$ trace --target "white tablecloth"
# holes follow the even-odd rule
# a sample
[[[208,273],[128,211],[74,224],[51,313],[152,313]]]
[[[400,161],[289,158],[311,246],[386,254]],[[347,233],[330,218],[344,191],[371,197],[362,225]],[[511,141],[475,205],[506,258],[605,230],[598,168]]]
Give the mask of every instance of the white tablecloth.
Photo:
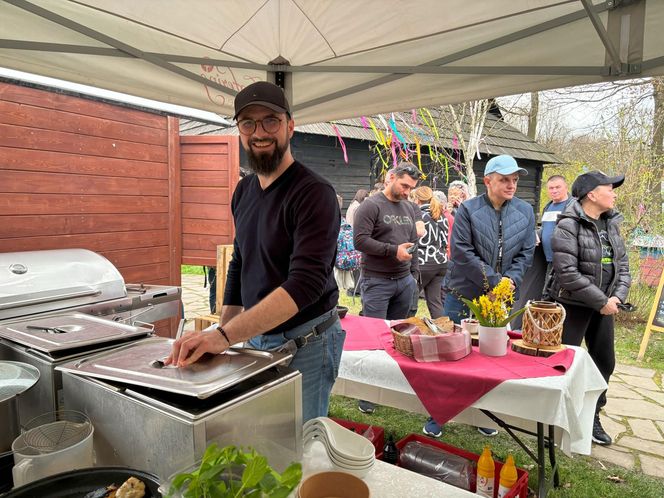
[[[455,417],[455,421],[483,427],[495,427],[492,421],[478,409],[485,409],[494,413],[507,422],[526,429],[535,430],[537,422],[556,426],[556,438],[565,454],[575,453],[590,454],[591,446],[591,434],[596,400],[607,385],[585,349],[574,347],[575,353],[573,363],[564,375],[557,376],[505,381],[487,393],[470,407]],[[383,350],[369,351],[343,351],[338,379],[332,392],[406,410],[427,413],[396,362]],[[441,383],[453,380],[441,378]]]

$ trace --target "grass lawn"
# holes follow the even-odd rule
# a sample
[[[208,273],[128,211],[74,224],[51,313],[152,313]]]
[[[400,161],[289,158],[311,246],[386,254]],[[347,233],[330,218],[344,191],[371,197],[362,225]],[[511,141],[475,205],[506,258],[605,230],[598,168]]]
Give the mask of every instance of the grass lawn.
[[[559,451],[557,455],[559,462],[562,487],[549,492],[551,497],[576,497],[581,498],[610,497],[661,498],[664,494],[664,482],[644,475],[641,473],[603,464],[591,457],[575,455],[573,459],[567,457]],[[358,411],[356,400],[340,396],[333,396],[330,405],[330,416],[381,426],[397,440],[410,433],[420,434],[427,416],[382,406],[369,416]],[[536,489],[536,469],[524,451],[503,431],[493,438],[487,438],[479,434],[475,428],[462,424],[448,423],[445,428],[441,441],[479,454],[485,444],[491,445],[494,455],[502,461],[509,452],[513,454],[518,466],[530,471],[530,488]],[[635,362],[645,324],[626,323],[617,325],[616,342],[618,361],[656,369],[664,372],[664,334],[654,334],[651,338],[644,363]],[[339,304],[350,307],[348,312],[358,314],[360,307],[360,297],[353,299],[341,293]],[[428,315],[424,301],[420,299],[418,316]],[[531,448],[535,448],[534,438],[530,438]]]
[[[203,275],[204,273],[203,266],[193,265],[182,265],[181,268],[181,273],[184,274],[192,274]]]

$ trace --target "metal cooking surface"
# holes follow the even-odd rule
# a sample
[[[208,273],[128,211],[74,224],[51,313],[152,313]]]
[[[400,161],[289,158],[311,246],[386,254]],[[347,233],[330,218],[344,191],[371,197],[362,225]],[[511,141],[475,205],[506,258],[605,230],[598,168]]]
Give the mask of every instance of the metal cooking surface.
[[[232,349],[221,355],[207,355],[189,367],[181,368],[163,365],[163,361],[170,353],[174,340],[160,337],[152,337],[117,349],[58,366],[58,370],[76,374],[121,382],[201,398],[205,398],[236,384],[288,359],[291,355],[248,349]]]
[[[33,366],[22,362],[6,361],[0,361],[0,401],[3,401],[25,391],[34,385],[38,380],[40,376],[39,370]]]
[[[0,326],[0,337],[22,344],[47,353],[72,349],[113,341],[121,340],[148,334],[152,330],[144,327],[131,326],[80,313],[65,313],[57,315],[44,317],[35,317],[31,319]]]

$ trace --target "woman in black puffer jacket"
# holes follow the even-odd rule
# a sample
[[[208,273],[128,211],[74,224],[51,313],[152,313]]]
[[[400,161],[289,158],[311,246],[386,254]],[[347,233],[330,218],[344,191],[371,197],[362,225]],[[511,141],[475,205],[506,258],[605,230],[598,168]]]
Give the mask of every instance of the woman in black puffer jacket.
[[[607,383],[615,365],[614,338],[614,315],[619,312],[618,304],[625,303],[631,282],[626,247],[618,229],[623,217],[613,210],[616,195],[613,189],[622,185],[625,176],[609,177],[597,170],[578,176],[572,187],[572,195],[578,199],[570,202],[559,218],[552,240],[554,273],[548,295],[564,306],[567,316],[563,326],[563,343],[578,346],[585,340],[590,355]],[[606,403],[606,391],[598,399],[593,430],[593,442],[606,445],[611,444],[612,440],[602,428],[599,417],[599,411]]]

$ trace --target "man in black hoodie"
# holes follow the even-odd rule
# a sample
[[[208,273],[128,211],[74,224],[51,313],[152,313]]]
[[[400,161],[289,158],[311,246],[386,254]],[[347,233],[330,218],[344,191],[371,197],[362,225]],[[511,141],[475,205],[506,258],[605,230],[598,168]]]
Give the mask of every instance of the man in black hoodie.
[[[573,200],[561,214],[552,239],[554,273],[549,296],[564,306],[566,313],[563,329],[563,343],[578,346],[585,340],[590,355],[607,383],[615,366],[614,335],[614,317],[620,310],[619,306],[626,301],[631,281],[627,251],[618,228],[623,216],[613,210],[616,197],[615,189],[624,183],[624,175],[610,177],[599,171],[592,171],[578,176],[572,187],[572,195],[578,200]],[[597,403],[592,436],[594,443],[605,445],[611,444],[612,440],[602,427],[598,413],[606,403],[606,392],[602,392]]]

